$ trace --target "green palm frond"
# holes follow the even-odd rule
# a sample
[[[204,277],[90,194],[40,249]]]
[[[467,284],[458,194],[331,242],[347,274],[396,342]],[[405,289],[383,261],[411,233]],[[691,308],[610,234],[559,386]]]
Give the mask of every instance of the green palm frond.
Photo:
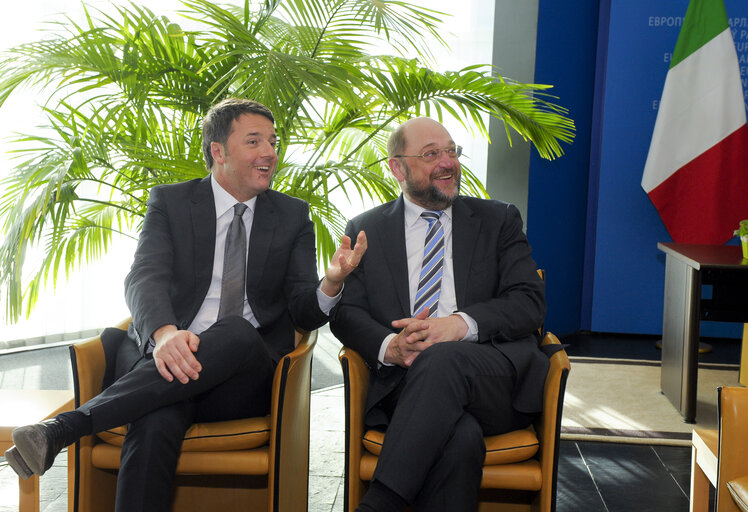
[[[440,73],[429,69],[433,45],[442,45],[443,13],[395,0],[245,0],[237,5],[219,5],[210,0],[182,0],[184,26],[142,5],[130,3],[93,11],[84,5],[84,19],[80,23],[67,16],[55,22],[41,40],[19,45],[0,55],[0,108],[18,89],[39,89],[45,122],[34,135],[16,135],[15,165],[0,181],[0,224],[5,234],[0,250],[0,280],[6,317],[12,321],[31,311],[42,288],[105,254],[114,236],[130,236],[140,228],[152,186],[206,176],[201,147],[201,120],[211,105],[228,96],[248,97],[264,103],[274,112],[281,150],[273,188],[308,201],[322,265],[327,265],[348,220],[331,198],[341,197],[353,204],[383,202],[398,196],[400,188],[387,167],[386,141],[393,128],[414,114],[455,119],[472,131],[488,138],[485,114],[503,120],[508,138],[517,135],[532,142],[543,158],[556,158],[563,153],[562,144],[573,141],[574,123],[544,85],[516,83],[501,76],[490,65]],[[464,165],[462,193],[486,196],[482,183]],[[42,249],[43,257],[33,268],[24,266],[31,248]],[[384,41],[389,56],[377,54]]]

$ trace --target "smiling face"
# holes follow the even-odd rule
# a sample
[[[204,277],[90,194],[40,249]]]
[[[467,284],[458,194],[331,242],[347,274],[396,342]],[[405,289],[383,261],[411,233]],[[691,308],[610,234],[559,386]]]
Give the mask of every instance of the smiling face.
[[[413,156],[401,157],[390,157],[389,163],[392,173],[399,181],[404,194],[414,203],[426,209],[442,210],[450,206],[459,194],[461,171],[459,160],[451,157],[443,150],[438,159],[432,162],[424,162],[422,158]],[[431,150],[455,147],[455,143],[447,131],[439,122],[426,118],[417,118],[408,121],[400,127],[404,136],[405,144],[397,154],[410,155],[419,155]]]
[[[218,142],[211,142],[210,148],[214,163],[212,173],[217,182],[238,201],[244,202],[268,189],[279,158],[275,149],[277,139],[272,121],[260,114],[244,114],[232,121],[232,129],[225,145]]]

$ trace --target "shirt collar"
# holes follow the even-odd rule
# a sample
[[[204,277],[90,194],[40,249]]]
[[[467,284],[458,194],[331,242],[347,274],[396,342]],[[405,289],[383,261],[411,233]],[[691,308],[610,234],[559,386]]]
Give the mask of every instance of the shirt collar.
[[[403,193],[405,223],[407,227],[411,227],[419,220],[421,213],[427,210],[427,209],[417,205],[408,199],[406,195]],[[447,216],[451,221],[452,205],[442,211],[442,217]]]
[[[234,207],[234,206],[238,201],[220,185],[211,173],[211,183],[216,211],[216,218],[221,216]],[[252,213],[253,212],[257,197],[255,196],[244,203]]]

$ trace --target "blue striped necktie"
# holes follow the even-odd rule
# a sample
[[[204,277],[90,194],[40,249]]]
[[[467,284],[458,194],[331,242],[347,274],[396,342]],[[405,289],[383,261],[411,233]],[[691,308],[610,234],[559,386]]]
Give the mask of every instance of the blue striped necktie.
[[[413,310],[415,316],[428,306],[431,318],[437,316],[437,311],[443,270],[444,250],[444,231],[440,221],[441,211],[425,210],[421,215],[429,224],[425,241],[423,260]]]

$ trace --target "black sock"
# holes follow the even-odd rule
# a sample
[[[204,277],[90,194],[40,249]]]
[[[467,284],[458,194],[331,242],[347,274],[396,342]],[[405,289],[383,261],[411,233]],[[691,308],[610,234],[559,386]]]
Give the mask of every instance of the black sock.
[[[388,487],[375,480],[371,484],[358,507],[356,510],[359,512],[401,512],[407,504],[406,500]]]
[[[92,422],[90,416],[82,412],[75,410],[58,414],[55,418],[63,425],[65,434],[65,447],[78,441],[81,437],[92,434]]]

